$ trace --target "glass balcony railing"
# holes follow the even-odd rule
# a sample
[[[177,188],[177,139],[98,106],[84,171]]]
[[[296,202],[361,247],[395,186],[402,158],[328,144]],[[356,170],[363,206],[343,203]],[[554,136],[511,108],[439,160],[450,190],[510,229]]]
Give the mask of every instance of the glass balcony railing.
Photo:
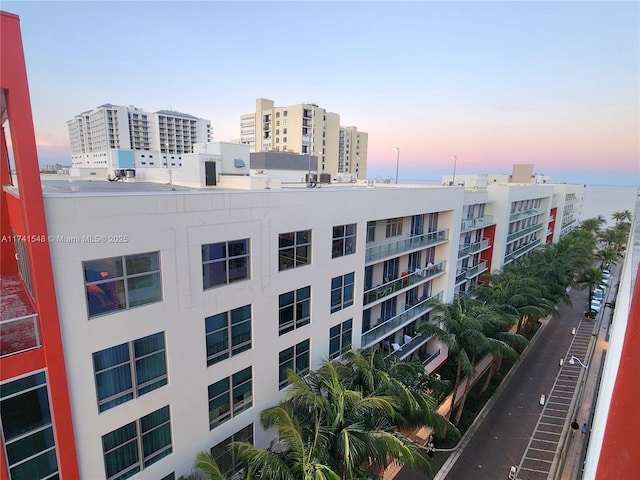
[[[387,356],[386,358],[395,358],[399,360],[403,360],[412,353],[431,339],[435,335],[426,335],[419,333],[412,338],[406,337],[406,342],[402,344],[398,350],[396,350]]]
[[[511,213],[510,217],[510,221],[513,221],[519,219],[528,218],[528,217],[542,213],[544,211],[540,208],[532,208],[530,209],[517,212]]]
[[[516,250],[505,256],[505,263],[509,262],[533,249],[540,244],[541,240],[537,238],[536,240],[525,245],[524,245]]]
[[[8,319],[0,321],[0,357],[3,357],[42,346],[40,337],[37,318],[38,314],[31,314],[29,315]]]
[[[449,236],[449,228],[444,230],[406,237],[395,241],[368,247],[366,251],[366,262],[373,262],[385,257],[396,256],[414,250],[430,246],[447,241]]]
[[[487,261],[483,261],[477,264],[477,265],[470,268],[465,272],[465,277],[468,279],[474,278],[474,277],[487,270]]]
[[[469,244],[460,244],[458,255],[459,258],[472,254],[476,253],[489,247],[489,239],[485,238],[478,242],[473,243]]]
[[[403,289],[410,287],[414,285],[423,283],[437,276],[445,271],[446,267],[446,260],[435,265],[416,270],[414,273],[408,274],[392,281],[372,288],[365,291],[363,303],[367,305],[375,301],[389,296]]]
[[[544,226],[541,224],[536,224],[525,228],[512,233],[507,236],[507,242],[510,242],[518,238],[537,230],[541,229]]]
[[[492,215],[485,215],[485,216],[469,219],[463,219],[461,223],[461,233],[480,228],[488,226],[494,223]]]
[[[405,326],[419,316],[431,310],[432,306],[431,300],[436,300],[441,301],[444,292],[440,292],[428,298],[421,301],[413,306],[404,305],[402,313],[391,318],[377,325],[362,335],[362,348],[367,348],[378,341],[382,340],[386,335]]]

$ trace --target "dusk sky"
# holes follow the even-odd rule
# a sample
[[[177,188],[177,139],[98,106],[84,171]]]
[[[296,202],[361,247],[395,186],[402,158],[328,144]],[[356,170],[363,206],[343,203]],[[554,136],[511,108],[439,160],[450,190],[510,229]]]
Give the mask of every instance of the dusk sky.
[[[453,154],[457,156],[457,173],[510,173],[514,163],[534,163],[535,171],[568,183],[640,185],[640,3],[635,1],[569,2],[425,2],[210,2],[92,2],[17,2],[3,0],[1,9],[20,16],[40,163],[70,163],[66,120],[105,103],[136,106],[150,112],[168,108],[212,120],[215,142],[240,138],[240,115],[255,111],[255,98],[269,98],[278,106],[311,102],[340,115],[342,126],[355,125],[369,134],[369,178],[395,177],[396,153],[392,147],[400,147],[400,181],[435,180],[453,171]]]

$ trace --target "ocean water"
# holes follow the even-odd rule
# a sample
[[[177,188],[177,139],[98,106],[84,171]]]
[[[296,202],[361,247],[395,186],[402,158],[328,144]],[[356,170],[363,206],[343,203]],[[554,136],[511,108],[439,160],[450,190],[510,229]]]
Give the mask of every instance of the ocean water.
[[[639,190],[639,186],[617,186],[595,185],[587,185],[585,191],[582,210],[580,217],[581,221],[603,215],[607,222],[607,226],[612,226],[616,223],[611,216],[615,212],[629,210],[632,214],[636,214],[636,202],[638,198]]]

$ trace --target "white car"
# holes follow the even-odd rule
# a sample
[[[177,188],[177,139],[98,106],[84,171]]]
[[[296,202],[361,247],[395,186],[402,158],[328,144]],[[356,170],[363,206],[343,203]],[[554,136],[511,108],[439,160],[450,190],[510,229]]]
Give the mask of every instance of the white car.
[[[591,302],[590,307],[591,310],[594,310],[598,312],[600,311],[602,305],[601,302],[595,301],[595,300]]]

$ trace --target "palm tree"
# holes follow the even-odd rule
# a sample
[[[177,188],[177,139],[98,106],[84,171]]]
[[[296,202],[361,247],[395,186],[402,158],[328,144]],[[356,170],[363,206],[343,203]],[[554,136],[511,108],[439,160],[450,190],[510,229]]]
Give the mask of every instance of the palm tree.
[[[482,321],[492,315],[491,311],[482,303],[465,295],[460,295],[451,304],[435,303],[432,312],[432,323],[430,322],[419,325],[418,329],[428,335],[433,335],[448,347],[450,357],[456,364],[456,375],[454,383],[450,414],[458,401],[459,406],[453,423],[459,424],[466,399],[471,387],[471,379],[475,372],[475,362],[481,355],[489,351],[489,343],[483,332]],[[469,380],[459,399],[457,397],[459,386],[463,378],[468,378]]]
[[[600,285],[603,279],[603,275],[602,271],[598,268],[589,268],[580,275],[577,280],[578,284],[589,288],[589,297],[588,301],[590,306],[593,296],[593,289]]]
[[[605,269],[605,265],[615,264],[622,256],[622,254],[613,248],[604,248],[606,249],[599,250],[596,254],[596,259],[600,260],[601,269]]]
[[[626,211],[619,211],[612,213],[612,217],[615,221],[616,225],[624,221],[628,221],[630,222],[632,218],[632,213],[628,210],[624,210]]]
[[[268,480],[301,479],[354,480],[366,477],[371,469],[382,469],[395,461],[421,471],[428,471],[429,463],[415,445],[395,431],[395,425],[391,422],[395,416],[396,398],[376,394],[366,395],[360,391],[348,389],[340,380],[335,363],[325,361],[319,369],[302,378],[292,373],[288,377],[290,385],[285,400],[275,407],[269,408],[261,413],[261,421],[264,428],[276,430],[278,442],[268,450],[258,449],[246,443],[238,445],[240,455],[258,478]]]
[[[396,415],[392,422],[401,430],[407,430],[427,425],[433,427],[437,434],[443,433],[450,427],[457,431],[448,421],[438,414],[436,402],[432,396],[427,393],[427,376],[421,363],[408,361],[399,361],[395,359],[385,359],[381,351],[377,349],[372,349],[365,351],[349,351],[343,355],[341,361],[335,364],[341,381],[348,388],[361,391],[365,395],[377,394],[394,397],[397,402]]]
[[[211,453],[203,451],[197,453],[195,467],[197,471],[205,475],[208,480],[231,480],[233,477],[233,473],[227,474],[224,473]],[[249,477],[244,477],[248,479]]]
[[[606,222],[605,218],[597,217],[595,218],[590,218],[585,220],[581,223],[580,228],[589,232],[595,236],[599,234],[602,227]]]

